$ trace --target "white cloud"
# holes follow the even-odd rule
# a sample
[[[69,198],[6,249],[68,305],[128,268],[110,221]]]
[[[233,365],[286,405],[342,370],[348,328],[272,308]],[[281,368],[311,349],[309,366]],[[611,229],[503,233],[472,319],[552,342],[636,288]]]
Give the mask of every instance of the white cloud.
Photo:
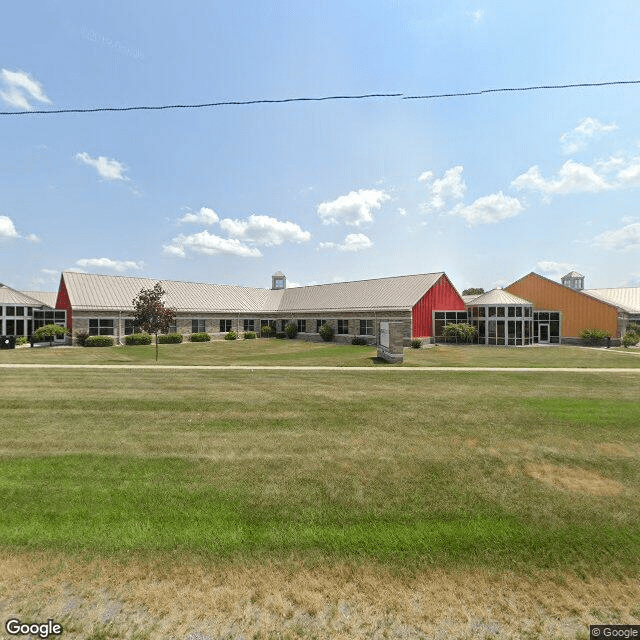
[[[404,217],[405,216],[407,215],[407,212],[405,208],[399,207],[398,210],[399,215]]]
[[[373,246],[373,242],[365,235],[361,233],[356,233],[354,234],[348,234],[342,243],[322,242],[318,245],[320,249],[335,249],[339,251],[354,252],[365,250],[370,248]]]
[[[100,176],[106,180],[110,181],[121,180],[128,180],[124,173],[127,169],[124,165],[117,160],[108,158],[103,155],[93,159],[87,152],[81,152],[76,154],[76,159],[86,164],[95,168]]]
[[[590,117],[586,117],[571,131],[563,134],[560,138],[564,154],[572,154],[584,148],[589,140],[600,135],[619,129],[614,123],[606,124],[600,123],[597,119]]]
[[[484,17],[484,13],[485,13],[483,9],[476,9],[475,11],[471,11],[467,12],[467,15],[471,17],[475,23],[478,23],[482,21]]]
[[[568,159],[562,166],[554,178],[545,179],[542,175],[538,166],[534,166],[513,180],[511,186],[518,190],[526,190],[537,191],[547,196],[559,194],[580,193],[589,192],[593,193],[613,189],[614,185],[609,182],[604,175],[597,173],[594,168]]]
[[[42,267],[41,272],[47,275],[54,277],[59,275],[59,270],[47,269],[48,268],[43,268]]]
[[[219,221],[219,217],[215,211],[210,208],[202,207],[197,213],[188,213],[178,220],[179,223],[198,224],[209,226],[213,225]]]
[[[7,216],[2,215],[0,218],[0,238],[16,238],[20,237],[16,229],[12,220]]]
[[[552,261],[540,261],[536,263],[535,271],[544,274],[546,274],[554,278],[559,278],[575,269],[573,266],[567,263]]]
[[[220,226],[230,237],[246,241],[253,244],[269,246],[279,245],[285,242],[300,243],[308,241],[312,235],[295,223],[290,221],[281,221],[267,215],[252,215],[243,220],[226,218],[220,221]]]
[[[466,184],[462,178],[463,166],[458,165],[445,171],[443,177],[432,181],[433,173],[429,171],[423,173],[419,178],[420,181],[427,182],[432,182],[428,188],[428,200],[420,206],[425,211],[439,210],[442,209],[453,201],[459,201],[464,197],[466,190]]]
[[[25,239],[29,242],[33,243],[37,243],[41,241],[41,239],[36,235],[32,233],[25,235]]]
[[[201,232],[189,235],[182,234],[172,239],[171,244],[163,246],[163,250],[165,254],[179,257],[185,257],[187,248],[196,253],[208,255],[216,255],[221,254],[234,255],[242,257],[260,257],[262,254],[257,248],[248,246],[242,243],[237,239],[226,239],[210,233],[206,230]]]
[[[372,211],[381,208],[383,202],[391,198],[385,191],[376,189],[361,189],[339,197],[335,201],[321,203],[317,209],[318,215],[324,224],[344,224],[354,226],[373,221]]]
[[[518,215],[524,208],[520,201],[516,198],[504,195],[501,190],[500,192],[481,197],[469,205],[465,206],[459,204],[450,211],[449,214],[465,219],[469,226],[474,226],[478,224],[486,224],[495,223]]]
[[[640,223],[633,223],[616,230],[608,230],[596,236],[592,241],[594,245],[603,247],[607,249],[625,251],[636,250],[640,250]]]
[[[10,71],[3,68],[0,73],[0,80],[4,88],[0,92],[0,97],[9,106],[24,110],[31,110],[34,108],[30,102],[30,98],[43,103],[50,103],[51,101],[45,94],[41,84],[27,73],[22,71]]]
[[[112,260],[108,258],[91,258],[89,259],[81,259],[76,262],[77,265],[81,267],[104,268],[120,272],[131,270],[139,270],[143,268],[144,264],[142,261],[137,262],[133,261],[122,261]]]

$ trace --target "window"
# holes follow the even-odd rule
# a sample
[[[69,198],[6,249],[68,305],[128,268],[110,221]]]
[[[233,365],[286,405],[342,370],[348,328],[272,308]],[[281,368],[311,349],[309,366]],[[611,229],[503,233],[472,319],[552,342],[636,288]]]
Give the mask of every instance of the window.
[[[16,307],[15,314],[17,316],[24,316],[24,307]]]
[[[114,335],[114,319],[110,318],[94,318],[89,320],[89,335]]]
[[[232,324],[232,320],[230,319],[221,319],[219,325],[220,323],[220,332],[227,332],[231,331]],[[202,324],[202,329],[199,329],[199,331],[204,331],[204,320],[201,320]]]
[[[5,315],[8,316],[15,316],[15,307],[13,306],[7,306],[6,308]]]
[[[243,319],[243,330],[246,331],[255,331],[255,320],[253,319]]]
[[[125,335],[129,335],[140,332],[140,328],[136,325],[134,319],[130,318],[125,318],[125,322],[124,329]]]
[[[373,335],[373,320],[368,319],[366,320],[359,320],[360,335]]]
[[[305,333],[306,331],[306,319],[298,319],[297,322],[297,331],[300,333]]]
[[[349,323],[347,319],[338,319],[337,322],[337,329],[336,333],[339,334],[348,334],[349,332]]]
[[[316,319],[316,333],[319,333],[320,328],[327,322],[325,319]]]
[[[203,319],[192,319],[191,324],[191,333],[198,333],[205,332],[205,320]]]
[[[505,307],[497,307],[497,316],[500,317],[504,317],[505,315]]]
[[[177,333],[177,324],[169,324],[166,332],[167,334],[170,333]]]

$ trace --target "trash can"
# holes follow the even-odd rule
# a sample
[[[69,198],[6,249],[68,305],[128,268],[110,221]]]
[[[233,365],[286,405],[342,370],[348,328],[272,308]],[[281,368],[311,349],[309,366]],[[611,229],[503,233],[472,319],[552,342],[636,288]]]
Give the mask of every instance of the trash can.
[[[0,349],[15,349],[16,344],[16,340],[15,336],[0,336]]]

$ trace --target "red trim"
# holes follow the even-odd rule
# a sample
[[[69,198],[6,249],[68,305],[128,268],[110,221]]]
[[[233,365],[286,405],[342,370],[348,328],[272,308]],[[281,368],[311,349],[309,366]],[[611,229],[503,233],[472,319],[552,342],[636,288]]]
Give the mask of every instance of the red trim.
[[[72,312],[72,308],[67,289],[64,280],[64,276],[61,276],[60,284],[56,304],[56,309],[66,310],[67,314],[67,329],[71,334],[73,321]]]
[[[438,280],[424,295],[412,309],[412,337],[430,337],[433,335],[432,330],[432,311],[437,310],[465,311],[466,307],[464,302],[446,275],[444,273]]]

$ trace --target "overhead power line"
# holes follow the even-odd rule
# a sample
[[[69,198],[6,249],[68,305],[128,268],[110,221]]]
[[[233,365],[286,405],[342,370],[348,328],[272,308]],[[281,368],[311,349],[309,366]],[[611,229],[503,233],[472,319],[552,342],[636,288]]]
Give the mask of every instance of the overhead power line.
[[[341,95],[317,97],[301,97],[277,99],[260,99],[240,101],[225,101],[206,103],[126,106],[115,107],[75,108],[36,110],[10,111],[1,111],[0,116],[11,116],[111,112],[150,111],[210,108],[228,106],[240,106],[260,104],[274,104],[300,102],[311,102],[345,100],[359,100],[375,98],[398,98],[402,100],[421,100],[476,96],[497,93],[538,91],[560,89],[599,87],[630,85],[640,84],[640,80],[613,81],[588,83],[578,83],[485,89],[473,91],[406,96],[402,93],[376,93],[356,95]]]

